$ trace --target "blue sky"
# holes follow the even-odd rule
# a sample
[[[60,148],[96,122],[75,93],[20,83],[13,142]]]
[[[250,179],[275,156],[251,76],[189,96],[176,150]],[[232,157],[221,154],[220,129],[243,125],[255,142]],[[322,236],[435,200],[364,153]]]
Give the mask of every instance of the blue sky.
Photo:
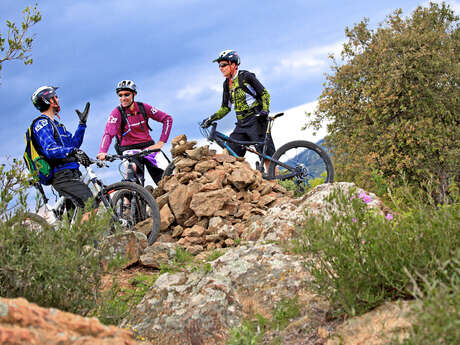
[[[82,109],[87,101],[92,102],[83,148],[91,156],[96,156],[107,117],[118,102],[114,89],[118,80],[129,79],[135,80],[139,91],[137,99],[155,106],[173,116],[174,122],[170,138],[184,133],[191,139],[201,138],[197,123],[214,112],[220,107],[223,79],[216,65],[211,62],[222,49],[236,49],[242,58],[241,69],[253,70],[271,95],[271,112],[298,109],[281,127],[280,141],[301,138],[285,136],[298,130],[305,122],[303,105],[312,108],[321,92],[325,72],[329,71],[328,53],[338,53],[345,38],[344,29],[367,17],[374,27],[396,8],[402,8],[404,15],[408,15],[419,5],[426,5],[427,1],[405,0],[368,1],[364,0],[323,1],[293,0],[238,1],[176,0],[161,1],[121,0],[44,0],[37,3],[43,19],[29,31],[35,35],[32,53],[34,64],[26,66],[20,61],[4,62],[0,77],[0,97],[2,124],[0,128],[0,157],[22,157],[24,144],[23,135],[31,120],[38,115],[29,98],[37,87],[48,84],[59,86],[62,122],[73,132],[79,122],[74,109]],[[35,2],[20,0],[1,0],[0,31],[6,35],[6,19],[20,22],[22,8]],[[222,129],[230,130],[235,120],[233,112],[221,121]],[[151,137],[158,141],[161,126],[152,123],[154,130]],[[460,1],[450,0],[449,4],[459,13]]]

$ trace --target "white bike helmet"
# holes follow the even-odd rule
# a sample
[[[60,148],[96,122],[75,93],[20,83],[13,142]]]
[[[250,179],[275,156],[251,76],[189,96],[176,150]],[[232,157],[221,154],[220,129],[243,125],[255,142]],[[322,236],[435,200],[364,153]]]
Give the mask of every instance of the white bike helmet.
[[[133,92],[135,94],[137,94],[137,90],[136,85],[132,80],[122,80],[117,84],[116,91],[117,95],[119,91],[125,90]]]

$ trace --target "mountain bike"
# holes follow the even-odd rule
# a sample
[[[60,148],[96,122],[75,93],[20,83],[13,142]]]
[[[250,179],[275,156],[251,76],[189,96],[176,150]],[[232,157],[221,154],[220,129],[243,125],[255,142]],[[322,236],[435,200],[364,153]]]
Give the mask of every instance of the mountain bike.
[[[152,228],[148,238],[149,245],[153,244],[159,234],[160,224],[160,215],[157,203],[151,194],[140,185],[129,181],[123,181],[114,183],[106,186],[102,181],[93,171],[91,167],[92,164],[96,164],[99,168],[108,167],[108,165],[105,161],[91,160],[91,165],[85,167],[86,171],[87,184],[91,187],[95,200],[95,207],[98,211],[103,210],[110,212],[113,223],[118,224],[124,229],[130,229],[140,222],[152,217]],[[54,206],[50,206],[49,201],[40,183],[36,182],[34,185],[42,196],[45,206],[53,218],[50,223],[55,224],[63,220],[66,215],[73,224],[76,220],[79,209],[72,200],[64,197],[60,197]],[[110,162],[119,159],[131,160],[142,155],[150,154],[154,151],[144,151],[135,155],[107,155],[105,160]]]
[[[152,194],[154,187],[150,185],[145,186],[145,166],[140,162],[139,158],[145,155],[142,150],[138,149],[133,149],[124,151],[123,156],[119,155],[115,155],[111,157],[117,156],[122,160],[118,167],[118,169],[123,181],[128,181],[136,183],[144,187],[148,191]],[[160,153],[161,152],[164,158],[170,165],[171,161],[161,148],[160,150],[154,150]],[[127,156],[131,158],[128,159],[122,158]],[[162,176],[165,176],[163,171]]]
[[[201,132],[210,142],[214,142],[222,148],[227,150],[232,156],[239,157],[231,148],[228,143],[239,144],[248,151],[257,155],[259,160],[256,164],[256,169],[260,171],[265,179],[274,180],[290,181],[298,192],[302,192],[315,185],[322,183],[332,183],[334,178],[334,169],[330,158],[326,151],[317,144],[303,140],[297,140],[289,142],[283,145],[271,156],[267,155],[267,143],[271,134],[271,130],[275,119],[284,115],[284,113],[276,113],[278,114],[268,116],[268,122],[265,136],[263,141],[243,141],[235,140],[217,130],[217,122],[212,122],[209,128],[204,128],[200,127]],[[174,168],[173,163],[164,171],[172,175]],[[265,172],[264,161],[269,160],[268,172]],[[261,154],[255,149],[262,147]]]

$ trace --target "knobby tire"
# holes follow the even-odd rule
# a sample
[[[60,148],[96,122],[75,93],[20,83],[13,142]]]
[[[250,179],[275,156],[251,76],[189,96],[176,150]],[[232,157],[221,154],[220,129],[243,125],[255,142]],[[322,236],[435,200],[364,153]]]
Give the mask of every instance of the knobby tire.
[[[106,193],[109,200],[111,198],[107,195],[112,195],[111,202],[113,208],[117,216],[123,218],[127,217],[131,228],[145,219],[152,218],[152,228],[150,233],[148,236],[148,244],[150,245],[154,243],[158,236],[160,231],[160,214],[157,202],[149,192],[143,187],[132,182],[122,181],[110,185],[105,188]],[[134,214],[130,203],[125,210],[124,205],[125,199],[129,199],[129,202],[133,201],[135,209]]]
[[[40,229],[45,230],[49,230],[53,229],[53,228],[44,218],[37,214],[29,212],[25,212],[17,215],[9,222],[13,227],[18,225],[23,226],[27,226],[31,228],[33,230],[38,230]]]
[[[308,173],[302,177],[303,189],[313,178],[318,178],[320,174],[326,174],[324,183],[332,183],[334,179],[334,169],[330,158],[326,151],[318,145],[308,141],[298,140],[296,141],[288,142],[279,148],[274,154],[272,158],[281,162],[285,163],[290,166],[296,166],[301,167]],[[285,168],[274,162],[270,161],[268,175],[270,179],[286,180],[283,176],[289,175],[290,172]],[[295,175],[292,180],[296,180]]]

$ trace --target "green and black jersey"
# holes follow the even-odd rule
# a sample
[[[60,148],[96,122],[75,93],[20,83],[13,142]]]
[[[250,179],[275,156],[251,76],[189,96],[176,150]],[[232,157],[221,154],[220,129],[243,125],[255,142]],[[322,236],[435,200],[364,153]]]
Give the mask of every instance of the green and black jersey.
[[[211,117],[213,120],[222,118],[230,112],[233,104],[238,121],[258,113],[263,110],[269,113],[270,97],[268,92],[255,76],[255,74],[244,70],[240,70],[235,78],[232,80],[231,87],[228,79],[225,80],[223,86],[223,96],[221,108]]]

